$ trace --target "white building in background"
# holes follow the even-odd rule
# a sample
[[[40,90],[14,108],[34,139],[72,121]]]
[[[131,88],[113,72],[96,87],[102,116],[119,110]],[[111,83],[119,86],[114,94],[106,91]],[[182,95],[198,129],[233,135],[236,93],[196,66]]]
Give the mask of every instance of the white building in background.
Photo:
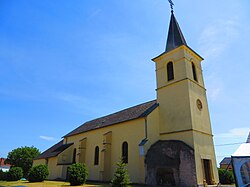
[[[246,142],[246,143],[241,144],[240,146],[232,156],[233,170],[235,175],[237,187],[243,187],[250,186],[250,132]]]

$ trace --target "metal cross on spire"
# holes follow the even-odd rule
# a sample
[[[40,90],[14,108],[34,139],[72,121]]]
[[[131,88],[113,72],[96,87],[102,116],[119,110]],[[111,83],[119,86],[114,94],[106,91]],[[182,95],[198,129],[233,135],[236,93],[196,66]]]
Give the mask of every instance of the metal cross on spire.
[[[173,13],[173,9],[174,3],[173,4],[172,0],[168,0],[170,4],[171,10],[172,14]]]

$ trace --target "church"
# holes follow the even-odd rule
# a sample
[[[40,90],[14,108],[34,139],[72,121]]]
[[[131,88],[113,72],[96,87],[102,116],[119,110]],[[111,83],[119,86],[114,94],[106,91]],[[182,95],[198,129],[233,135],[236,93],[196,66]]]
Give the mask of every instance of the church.
[[[110,181],[113,177],[114,172],[116,168],[116,163],[121,158],[126,163],[130,178],[132,183],[143,184],[154,186],[160,185],[165,186],[180,186],[184,187],[214,185],[218,183],[218,175],[210,120],[205,86],[204,85],[201,63],[203,58],[188,46],[172,9],[165,51],[151,60],[155,63],[155,68],[157,84],[156,86],[157,98],[153,100],[123,110],[112,114],[88,121],[64,136],[62,141],[59,142],[45,151],[34,160],[33,165],[46,164],[49,170],[49,179],[66,179],[67,169],[72,163],[85,163],[89,172],[88,180],[99,181]]]

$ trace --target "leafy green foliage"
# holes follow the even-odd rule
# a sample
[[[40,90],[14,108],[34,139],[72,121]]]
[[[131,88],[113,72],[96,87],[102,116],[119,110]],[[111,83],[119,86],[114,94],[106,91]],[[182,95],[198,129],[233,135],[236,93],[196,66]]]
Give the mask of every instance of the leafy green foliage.
[[[7,173],[7,181],[15,181],[20,180],[23,176],[23,171],[21,167],[11,167],[9,171]]]
[[[71,186],[75,186],[84,184],[85,183],[88,176],[88,173],[86,165],[81,163],[75,163],[77,164],[72,164],[68,169],[68,179],[67,179],[70,183]]]
[[[7,172],[5,172],[1,170],[0,171],[0,181],[6,181],[7,179]]]
[[[121,159],[116,163],[117,167],[116,170],[114,174],[114,176],[111,182],[112,186],[126,186],[130,184],[131,183],[129,177],[127,167],[126,169],[127,164],[123,163],[123,160]]]
[[[31,168],[28,176],[28,180],[31,182],[41,182],[48,178],[49,173],[48,168],[46,165],[41,165],[43,164],[39,165],[38,165]]]
[[[31,167],[32,167],[33,159],[39,155],[40,153],[40,151],[36,148],[32,146],[33,147],[29,147],[25,146],[26,147],[23,147],[15,149],[8,153],[8,154],[7,158],[5,162],[10,164],[15,167],[21,167],[23,170],[24,177],[27,177],[27,175]]]
[[[233,174],[231,171],[227,171],[226,169],[221,169],[219,168],[218,170],[220,183],[223,184],[231,184],[235,182]]]

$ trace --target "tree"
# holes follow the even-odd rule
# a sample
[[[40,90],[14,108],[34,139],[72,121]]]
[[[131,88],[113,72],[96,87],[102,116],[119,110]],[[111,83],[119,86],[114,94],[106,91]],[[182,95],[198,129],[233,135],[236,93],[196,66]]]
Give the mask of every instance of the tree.
[[[125,167],[128,165],[123,162],[123,159],[121,159],[116,163],[117,167],[116,170],[114,174],[114,176],[111,182],[112,186],[126,186],[130,184],[131,183],[129,177],[127,168]]]
[[[235,182],[233,174],[231,171],[228,171],[225,169],[218,168],[219,178],[221,184],[231,184]]]
[[[32,166],[33,162],[33,159],[39,155],[40,153],[40,151],[36,148],[33,146],[29,147],[25,146],[26,147],[17,148],[8,153],[8,154],[7,158],[5,162],[12,165],[12,166],[17,167],[21,167],[23,170],[24,177],[27,177],[29,171]]]

